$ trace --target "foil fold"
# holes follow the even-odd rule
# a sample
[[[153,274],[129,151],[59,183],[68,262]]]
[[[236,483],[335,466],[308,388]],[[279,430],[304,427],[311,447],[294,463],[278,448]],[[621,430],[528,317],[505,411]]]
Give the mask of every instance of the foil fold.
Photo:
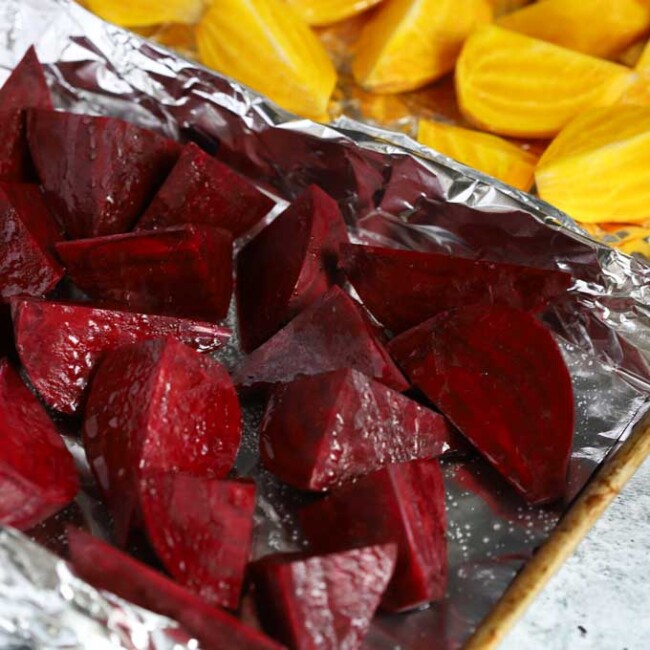
[[[551,508],[532,508],[523,503],[481,458],[444,463],[447,496],[450,584],[446,601],[404,616],[377,616],[365,647],[371,649],[451,650],[460,647],[533,552],[545,540],[573,498],[649,407],[650,384],[650,266],[595,241],[564,214],[541,201],[423,147],[401,133],[387,131],[343,117],[326,126],[295,118],[243,86],[95,17],[68,0],[6,0],[0,8],[0,61],[5,77],[34,40],[59,109],[120,117],[177,138],[193,140],[282,200],[289,200],[314,181],[339,201],[354,240],[567,270],[576,279],[568,295],[544,315],[560,344],[575,385],[577,421],[566,502]],[[0,530],[0,645],[9,648],[197,648],[175,623],[95,590],[76,578],[62,560],[16,531]],[[254,555],[303,547],[293,510],[302,498],[259,468],[256,443],[260,404],[246,407],[244,437],[236,471],[255,477],[259,492]],[[105,514],[91,487],[80,496],[79,507],[95,530],[105,530]],[[235,337],[216,357],[231,365],[240,355]],[[52,539],[38,537],[47,547],[59,549]]]

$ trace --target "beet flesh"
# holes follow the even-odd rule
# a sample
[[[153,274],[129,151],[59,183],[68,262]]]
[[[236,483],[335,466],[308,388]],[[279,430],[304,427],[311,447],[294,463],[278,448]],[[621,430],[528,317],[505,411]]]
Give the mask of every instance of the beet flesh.
[[[242,235],[262,219],[274,205],[274,201],[258,190],[251,182],[205,152],[193,142],[184,147],[178,160],[137,224],[137,230],[159,229],[187,223],[208,225],[230,231],[234,238]]]
[[[70,303],[19,298],[11,300],[17,350],[24,368],[31,382],[47,405],[65,413],[75,413],[83,400],[90,376],[97,362],[104,353],[122,345],[169,335],[202,352],[212,351],[227,341],[231,330],[209,323],[179,318],[106,309],[82,303]]]
[[[79,487],[79,483],[73,458],[43,407],[24,384],[18,374],[4,358],[0,364],[0,524],[13,526],[22,530],[26,530],[41,522],[64,507],[74,499]]]
[[[300,517],[301,525],[314,551],[320,553],[332,552],[347,547],[391,543],[397,543],[397,561],[395,571],[382,600],[382,607],[389,611],[403,611],[444,598],[447,581],[447,557],[445,497],[442,475],[436,460],[419,460],[388,466],[332,491],[326,498],[303,509]]]
[[[32,158],[42,185],[47,203],[72,239],[99,237],[126,232],[131,229],[175,163],[180,152],[180,144],[117,118],[92,116],[49,110],[31,109],[27,117],[27,137]]]
[[[534,268],[519,265],[468,259],[449,255],[348,244],[341,249],[342,266],[365,306],[378,320],[396,334],[400,333],[443,311],[453,308],[477,304],[483,305],[500,304],[529,311],[538,311],[547,305],[550,300],[565,293],[572,283],[572,275],[559,271]]]
[[[395,543],[350,549],[328,555],[312,556],[281,554],[268,556],[254,564],[253,571],[258,609],[271,634],[293,650],[357,650],[361,647],[376,609],[394,570],[397,553]]]
[[[335,285],[245,359],[236,370],[234,376],[235,383],[240,389],[255,390],[266,389],[275,384],[287,383],[302,375],[312,375],[342,368],[353,368],[399,391],[406,390],[409,386],[402,374],[392,361],[370,324],[361,307]]]
[[[571,378],[559,348],[550,332],[528,312],[501,306],[468,307],[441,314],[402,334],[389,344],[390,352],[414,383],[450,420],[506,479],[532,504],[542,504],[560,499],[564,494],[574,429],[574,401]]]
[[[262,424],[260,448],[264,466],[282,480],[300,490],[325,491],[353,478],[373,472],[386,464],[439,456],[450,448],[450,431],[443,417],[382,384],[351,369],[342,369],[319,375],[301,377],[288,384],[276,388],[270,397]]]
[[[311,185],[281,214],[242,249],[237,258],[237,304],[240,338],[244,351],[251,351],[266,341],[295,316],[311,304],[335,283],[337,276],[338,251],[341,243],[348,240],[346,227],[337,203],[317,186]]]
[[[117,540],[121,545],[125,542],[131,527],[142,524],[141,497],[148,477],[171,472],[182,472],[205,478],[223,478],[233,466],[241,436],[241,414],[237,396],[227,371],[216,361],[191,349],[173,338],[168,337],[123,346],[105,354],[93,377],[85,411],[83,441],[89,463],[114,519]]]
[[[158,313],[209,320],[219,320],[226,316],[232,292],[232,238],[230,233],[205,226],[186,225],[157,231],[146,231],[59,243],[56,248],[67,269],[68,275],[76,285],[92,298],[135,311]]]

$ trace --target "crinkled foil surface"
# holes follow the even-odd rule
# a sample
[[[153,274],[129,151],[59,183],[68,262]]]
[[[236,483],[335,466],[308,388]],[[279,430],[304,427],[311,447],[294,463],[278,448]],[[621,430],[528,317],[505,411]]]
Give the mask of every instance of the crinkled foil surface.
[[[448,513],[450,582],[446,601],[404,616],[378,616],[364,647],[371,649],[449,650],[460,647],[526,561],[551,532],[562,513],[611,450],[625,437],[647,408],[650,391],[650,267],[588,238],[568,217],[549,206],[420,146],[404,135],[384,131],[342,118],[328,127],[293,118],[241,86],[102,21],[65,0],[4,0],[0,5],[0,66],[5,77],[31,43],[35,41],[59,107],[74,111],[118,116],[178,138],[193,139],[282,199],[288,200],[313,181],[340,201],[354,240],[412,249],[437,251],[565,270],[576,278],[569,296],[544,315],[562,348],[574,381],[578,415],[567,502],[554,508],[533,509],[518,499],[480,458],[445,463]],[[0,530],[0,647],[5,648],[198,648],[174,622],[95,590],[73,576],[64,561],[51,552],[61,552],[60,527],[51,521],[31,535],[41,546],[15,531]],[[256,449],[260,405],[250,405],[245,411],[246,430],[236,471],[256,477],[259,488],[255,555],[301,546],[291,509],[301,498],[258,468]],[[105,533],[105,516],[88,481],[71,515],[98,534]],[[217,356],[230,365],[239,356],[235,341]],[[68,441],[83,467],[83,452],[73,435]]]

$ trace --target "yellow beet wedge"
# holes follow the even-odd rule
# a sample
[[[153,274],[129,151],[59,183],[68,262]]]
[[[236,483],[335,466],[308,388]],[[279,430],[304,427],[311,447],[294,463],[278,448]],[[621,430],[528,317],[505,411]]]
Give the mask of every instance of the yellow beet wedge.
[[[540,160],[535,175],[539,195],[577,220],[585,223],[608,222],[643,223],[650,217],[650,106],[613,106],[589,110],[572,120],[551,144]]]
[[[85,6],[105,20],[127,27],[136,27],[152,25],[169,22],[192,24],[198,22],[206,7],[204,0],[84,0]]]
[[[459,103],[464,116],[473,124],[483,129],[504,135],[538,138],[553,137],[576,115],[591,107],[612,105],[637,79],[637,74],[625,67],[510,31],[497,26],[489,25],[478,28],[466,41],[456,67],[456,86]]]
[[[319,26],[331,24],[358,14],[379,3],[382,0],[285,0],[294,7],[298,14],[310,25]]]
[[[536,156],[505,140],[496,136],[428,120],[419,120],[418,141],[456,160],[497,178],[515,187],[526,191],[530,189],[537,160]]]
[[[197,27],[196,37],[200,57],[206,65],[247,85],[270,98],[283,108],[304,117],[320,119],[326,114],[328,101],[336,83],[336,72],[322,45],[310,29],[291,7],[280,0],[215,0]]]
[[[601,57],[612,57],[632,43],[646,34],[650,28],[650,2],[644,0],[543,0],[514,12],[499,19],[498,24],[502,27],[588,54]]]
[[[385,93],[396,93],[418,88],[442,76],[452,70],[464,41],[476,26],[491,19],[492,10],[489,0],[462,0],[462,11],[457,0],[386,0],[364,28],[358,43],[352,69],[356,81],[367,90]]]

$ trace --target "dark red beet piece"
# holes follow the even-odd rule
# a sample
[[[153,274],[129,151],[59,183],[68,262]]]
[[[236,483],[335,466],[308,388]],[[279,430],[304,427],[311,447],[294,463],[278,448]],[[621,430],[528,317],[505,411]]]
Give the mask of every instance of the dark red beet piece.
[[[234,381],[238,387],[252,390],[266,388],[274,384],[287,383],[302,375],[312,375],[342,368],[353,368],[399,391],[406,390],[408,384],[378,339],[361,307],[339,288],[334,286],[242,362],[234,374]]]
[[[299,378],[289,384],[277,387],[270,397],[262,424],[260,451],[265,466],[283,481],[299,489],[323,491],[355,477],[373,472],[386,464],[439,456],[449,448],[450,432],[443,417],[395,391],[351,369],[343,369],[324,374]]]
[[[415,384],[450,420],[518,491],[531,503],[540,504],[561,498],[564,494],[574,428],[574,403],[571,378],[558,346],[549,331],[529,313],[506,307],[469,307],[441,314],[402,334],[391,342],[390,351]]]
[[[529,311],[539,311],[553,298],[566,292],[572,282],[572,277],[567,273],[518,265],[469,259],[441,254],[401,250],[379,247],[347,244],[341,248],[342,266],[366,307],[378,320],[395,333],[400,333],[443,311],[453,308],[475,304],[501,304]]]
[[[0,525],[10,525],[25,531],[44,520],[68,504],[76,495],[79,485],[73,458],[46,412],[36,398],[24,384],[16,371],[5,360],[0,360]]]
[[[56,248],[73,282],[92,298],[125,307],[130,310],[168,314],[210,320],[218,320],[226,316],[232,292],[232,238],[228,232],[204,226],[186,225],[159,231],[141,232],[59,243]]]
[[[212,351],[228,340],[231,330],[209,323],[171,317],[104,309],[90,305],[17,298],[12,301],[12,309],[17,348],[24,368],[32,383],[48,406],[66,413],[74,413],[82,401],[92,370],[102,354],[122,345],[169,335],[202,352]]]
[[[71,238],[88,238],[120,233],[130,230],[178,158],[180,145],[151,131],[143,129],[116,118],[92,116],[45,110],[30,110],[27,121],[28,141],[33,161],[43,186],[47,202]]]
[[[394,571],[397,552],[395,543],[363,547],[320,556],[306,556],[299,554],[282,554],[267,556],[253,565],[253,577],[256,589],[257,608],[269,632],[293,650],[357,650],[361,647],[380,599]]]
[[[16,295],[42,296],[54,288],[64,275],[64,270],[52,253],[54,244],[60,237],[55,222],[46,207],[38,187],[36,185],[0,182],[0,302]]]
[[[311,304],[335,283],[339,246],[348,240],[346,227],[337,203],[317,186],[311,185],[281,214],[242,249],[237,258],[237,305],[241,343],[244,351],[251,351],[266,341],[295,316]]]
[[[68,538],[70,558],[75,574],[98,589],[108,591],[139,606],[176,620],[208,650],[280,650],[281,646],[253,628],[247,626],[226,612],[209,606],[201,599],[156,571],[100,540],[79,530],[68,529]]]
[[[227,230],[235,237],[240,236],[261,220],[274,207],[274,201],[261,192],[249,181],[221,162],[213,158],[194,143],[189,143],[184,148],[176,164],[137,224],[137,229],[157,229],[186,223],[203,224]]]
[[[120,544],[124,543],[132,525],[141,523],[141,494],[148,477],[172,471],[207,477],[221,478],[229,472],[233,465],[241,437],[241,416],[237,396],[227,371],[216,361],[169,337],[122,346],[105,354],[94,375],[87,401],[83,431],[83,441],[88,459],[115,522],[116,536]]]
[[[337,489],[324,499],[303,509],[300,516],[301,524],[315,552],[332,552],[346,547],[396,542],[398,554],[395,572],[382,601],[382,606],[389,611],[401,611],[444,598],[446,588],[447,576],[446,524],[443,478],[436,460],[419,460],[407,463],[393,464]]]
[[[48,109],[52,107],[51,98],[42,67],[36,55],[34,48],[30,47],[0,90],[0,179],[21,181],[30,180],[33,174],[27,141],[24,108],[39,108]]]
[[[250,555],[256,487],[253,482],[229,481],[170,473],[146,478],[141,489],[141,501],[144,523],[150,542],[165,567],[178,583],[195,593],[208,603],[234,609],[238,608],[245,568]]]

